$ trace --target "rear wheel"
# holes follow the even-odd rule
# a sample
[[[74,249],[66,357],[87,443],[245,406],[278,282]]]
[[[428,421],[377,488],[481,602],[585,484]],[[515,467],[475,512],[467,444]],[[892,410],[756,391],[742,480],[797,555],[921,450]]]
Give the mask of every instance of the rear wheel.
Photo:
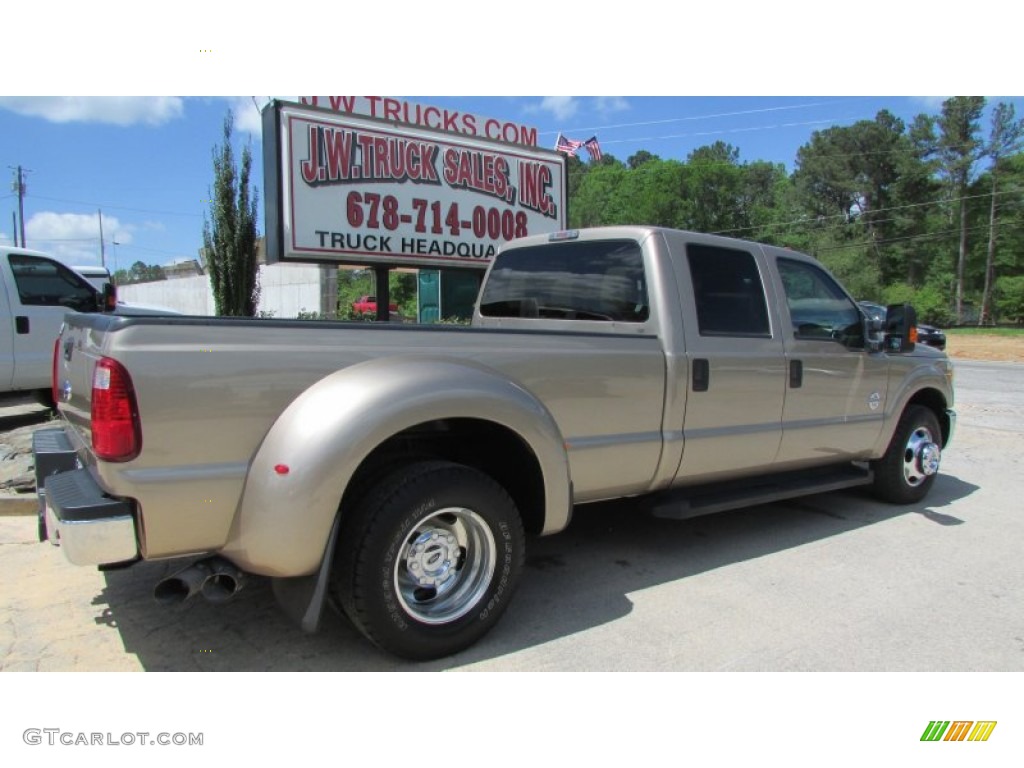
[[[875,474],[874,489],[877,496],[883,500],[900,504],[916,503],[926,496],[934,482],[941,461],[941,430],[935,413],[926,407],[913,405],[908,407],[901,417],[885,455],[873,464]]]
[[[421,660],[448,656],[473,644],[496,624],[511,598],[522,567],[525,539],[518,511],[506,491],[488,476],[471,467],[440,461],[425,461],[406,466],[379,479],[350,512],[344,511],[333,587],[346,614],[369,639],[383,649],[408,658]]]

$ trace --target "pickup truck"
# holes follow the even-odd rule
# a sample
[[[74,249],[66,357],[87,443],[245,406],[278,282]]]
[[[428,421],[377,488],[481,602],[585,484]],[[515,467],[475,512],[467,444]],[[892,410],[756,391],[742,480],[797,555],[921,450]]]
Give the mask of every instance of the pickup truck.
[[[5,399],[33,394],[42,404],[51,405],[53,348],[67,311],[87,313],[110,312],[129,315],[178,314],[172,310],[160,307],[146,307],[119,302],[108,271],[102,267],[69,267],[42,252],[0,245],[0,318],[9,330],[0,334],[0,398]]]
[[[53,346],[67,310],[92,313],[107,309],[103,292],[95,288],[79,273],[43,253],[33,250],[0,246],[0,317],[7,329],[0,334],[0,395],[22,395],[34,391],[45,403],[51,392]]]
[[[885,327],[870,318],[816,260],[789,250],[734,239],[649,227],[614,227],[529,237],[507,243],[487,270],[470,327],[164,317],[68,316],[55,353],[54,380],[63,427],[37,433],[35,448],[42,537],[60,543],[71,563],[116,567],[146,560],[191,556],[196,562],[155,586],[156,597],[169,604],[197,594],[223,601],[252,573],[270,578],[281,607],[307,632],[317,629],[326,602],[338,606],[367,638],[389,652],[419,660],[464,650],[493,627],[509,603],[524,561],[525,534],[554,535],[591,502],[629,496],[663,517],[682,518],[800,495],[864,485],[891,503],[918,504],[930,490],[954,428],[952,366],[944,353],[912,343],[912,307],[890,306]]]
[[[377,310],[377,300],[375,296],[369,295],[363,295],[351,304],[353,312],[359,314],[376,314]],[[393,303],[389,303],[389,311],[393,313],[397,312],[398,308],[397,304]]]

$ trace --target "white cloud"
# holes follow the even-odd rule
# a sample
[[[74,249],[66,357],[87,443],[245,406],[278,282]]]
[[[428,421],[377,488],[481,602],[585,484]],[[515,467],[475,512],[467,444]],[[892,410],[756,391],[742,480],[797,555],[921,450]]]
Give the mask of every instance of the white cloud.
[[[944,96],[918,96],[914,97],[911,97],[911,100],[919,104],[924,108],[935,111],[941,110],[942,104],[950,97]]]
[[[258,140],[262,137],[262,122],[260,110],[271,98],[264,96],[255,97],[251,96],[228,97],[229,106],[233,114],[235,131],[241,133],[248,133],[253,134],[254,138]]]
[[[259,141],[262,137],[262,110],[274,97],[289,102],[299,102],[299,96],[279,96],[275,97],[263,96],[236,96],[227,98],[234,117],[234,125],[236,132],[251,134],[255,141]]]
[[[595,110],[603,116],[606,116],[618,112],[629,110],[630,106],[626,99],[620,96],[602,96],[600,97],[595,97],[593,101]]]
[[[579,109],[580,104],[578,99],[570,96],[549,96],[543,98],[541,102],[527,106],[525,111],[528,113],[545,112],[550,112],[555,119],[564,121],[574,116]]]
[[[25,231],[28,247],[48,253],[70,265],[88,265],[100,263],[99,214],[85,214],[42,212],[35,214],[25,222]],[[132,226],[122,224],[115,216],[103,215],[103,233],[108,257],[113,242],[128,244],[132,242]]]
[[[0,97],[0,106],[21,115],[39,117],[55,123],[80,122],[95,122],[126,126],[137,124],[160,125],[183,116],[183,100],[179,97],[76,97]]]

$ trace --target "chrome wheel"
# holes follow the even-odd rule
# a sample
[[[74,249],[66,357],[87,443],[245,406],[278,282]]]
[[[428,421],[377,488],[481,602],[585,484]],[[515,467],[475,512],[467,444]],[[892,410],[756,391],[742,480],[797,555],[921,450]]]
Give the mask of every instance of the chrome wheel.
[[[409,616],[426,624],[442,624],[456,620],[473,610],[490,587],[497,560],[495,539],[488,524],[474,510],[458,507],[447,507],[431,513],[413,526],[395,562],[394,581],[398,601]]]
[[[903,466],[903,476],[908,485],[915,487],[921,484],[929,477],[936,474],[939,468],[941,457],[941,450],[927,427],[919,426],[911,432],[904,451]]]
[[[423,460],[401,466],[382,476],[343,514],[331,587],[352,624],[380,648],[410,659],[423,660],[445,657],[469,647],[493,627],[507,608],[523,567],[526,537],[514,500],[494,479],[474,468],[442,460]]]

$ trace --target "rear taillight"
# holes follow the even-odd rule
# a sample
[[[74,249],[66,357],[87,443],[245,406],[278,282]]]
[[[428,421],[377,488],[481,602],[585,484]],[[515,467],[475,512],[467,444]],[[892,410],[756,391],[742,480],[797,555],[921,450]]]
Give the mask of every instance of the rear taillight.
[[[52,369],[51,395],[54,409],[59,401],[59,395],[60,387],[58,379],[59,369],[60,334],[57,339],[55,339],[53,352]]]
[[[93,450],[99,459],[117,462],[129,461],[137,456],[141,449],[141,432],[134,388],[127,370],[115,360],[103,357],[99,360],[94,370],[91,398],[91,426]]]

